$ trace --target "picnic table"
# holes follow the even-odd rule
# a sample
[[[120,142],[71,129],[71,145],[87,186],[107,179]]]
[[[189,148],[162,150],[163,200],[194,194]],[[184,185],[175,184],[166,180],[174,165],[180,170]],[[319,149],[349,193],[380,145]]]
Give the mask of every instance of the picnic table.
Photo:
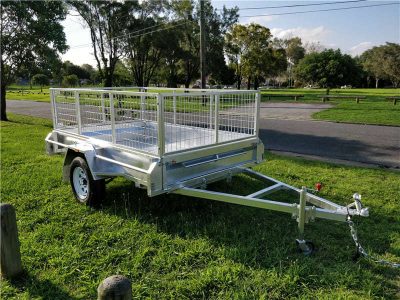
[[[296,102],[298,98],[304,97],[304,95],[300,94],[261,94],[264,96],[268,97],[268,100],[271,100],[272,97],[281,97],[290,98],[294,98],[294,99]]]
[[[367,98],[365,96],[355,95],[318,95],[322,100],[322,102],[324,102],[332,98],[347,99],[355,99],[357,104],[358,102],[359,104],[359,100]]]
[[[385,100],[393,101],[393,105],[396,105],[397,101],[400,100],[400,96],[390,96],[385,98],[387,99]]]

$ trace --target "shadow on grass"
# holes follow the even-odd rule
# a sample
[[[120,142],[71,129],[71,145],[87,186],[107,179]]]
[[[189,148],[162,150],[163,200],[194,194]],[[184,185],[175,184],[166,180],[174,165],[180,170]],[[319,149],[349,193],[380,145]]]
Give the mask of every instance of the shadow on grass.
[[[145,191],[136,189],[128,181],[122,181],[108,188],[108,196],[104,203],[102,208],[105,213],[116,215],[124,219],[134,218],[143,223],[155,225],[158,231],[189,240],[198,238],[202,238],[211,242],[213,246],[224,251],[224,256],[234,261],[255,269],[285,268],[300,260],[305,268],[303,272],[305,277],[321,272],[334,274],[338,276],[343,270],[356,276],[359,271],[359,263],[369,270],[368,276],[379,285],[383,275],[386,279],[385,286],[392,290],[396,288],[390,281],[395,279],[398,274],[395,270],[388,267],[383,267],[364,261],[353,262],[353,258],[355,247],[346,224],[324,220],[317,220],[314,224],[306,224],[306,238],[315,242],[318,250],[311,259],[299,253],[295,244],[297,236],[297,223],[287,214],[201,199],[172,195],[165,195],[152,198],[147,197]],[[362,221],[362,229],[359,236],[376,251],[385,253],[390,246],[390,237],[398,232],[399,226],[387,227],[392,224],[394,218],[375,211],[367,222]],[[234,178],[232,184],[228,185],[223,182],[214,184],[209,187],[214,190],[244,194],[255,190],[251,188],[260,188],[259,184],[244,176]],[[287,198],[297,200],[293,194],[279,194],[271,200],[287,201]],[[392,253],[398,257],[400,253]],[[380,234],[384,231],[385,235]]]
[[[54,299],[60,300],[67,299],[79,299],[74,297],[73,297],[65,291],[55,284],[48,280],[40,280],[25,271],[17,278],[9,280],[9,283],[15,288],[21,291],[26,291],[29,295],[29,299],[34,298],[38,298],[47,300]]]
[[[132,183],[123,179],[117,179],[108,186],[106,199],[101,208],[104,213],[117,216],[123,220],[134,219],[141,223],[152,225],[160,233],[167,234],[172,238],[176,237],[188,241],[186,251],[192,251],[190,242],[199,239],[207,241],[210,245],[210,252],[217,251],[226,259],[243,265],[250,269],[275,272],[284,276],[290,276],[291,272],[295,272],[301,284],[318,289],[342,288],[356,292],[360,290],[369,289],[368,285],[374,286],[374,295],[380,297],[388,297],[395,294],[398,289],[396,281],[399,275],[398,271],[389,267],[375,264],[364,259],[353,261],[355,247],[347,225],[343,223],[317,219],[315,223],[306,224],[306,238],[314,242],[318,251],[310,258],[298,252],[295,242],[297,235],[297,223],[287,214],[225,203],[170,194],[149,198],[144,190],[136,189]],[[359,225],[359,236],[365,248],[374,253],[388,254],[398,257],[400,253],[394,253],[390,248],[391,238],[399,232],[400,226],[392,215],[388,215],[383,211],[376,210],[368,219],[355,218],[355,222]],[[230,193],[247,194],[261,188],[261,184],[245,175],[234,177],[231,184],[221,182],[210,185],[210,189]],[[272,199],[283,201],[288,198],[293,202],[297,201],[295,195],[283,193]]]

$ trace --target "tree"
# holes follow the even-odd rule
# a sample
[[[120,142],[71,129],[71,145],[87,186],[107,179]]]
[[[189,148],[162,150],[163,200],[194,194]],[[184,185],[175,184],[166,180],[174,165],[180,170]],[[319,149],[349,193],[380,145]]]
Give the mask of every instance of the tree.
[[[89,27],[93,50],[94,55],[99,73],[105,87],[111,87],[113,84],[113,77],[116,65],[122,54],[122,39],[118,37],[124,30],[129,17],[129,8],[137,2],[103,1],[96,1],[87,0],[83,1],[69,1],[70,5],[77,11]]]
[[[0,27],[1,35],[1,59],[0,63],[1,67],[1,111],[0,120],[7,120],[6,109],[6,87],[15,80],[15,76],[22,67],[46,61],[55,60],[58,58],[58,53],[63,53],[67,48],[65,36],[62,25],[59,23],[66,17],[66,10],[63,2],[53,1],[0,1],[1,15]]]
[[[361,69],[356,63],[354,59],[350,56],[342,53],[339,49],[336,50],[330,49],[329,50],[325,50],[320,53],[315,52],[307,55],[301,60],[295,68],[295,76],[300,82],[308,84],[316,84],[322,87],[335,87],[347,84],[357,85],[360,77]]]
[[[272,47],[272,36],[269,29],[258,24],[253,23],[247,26],[239,24],[234,25],[231,31],[226,34],[227,45],[226,50],[228,57],[236,66],[236,74],[238,78],[238,88],[240,88],[241,77],[243,76],[247,77],[247,88],[250,89],[251,80],[254,80],[254,88],[257,89],[259,84],[260,78],[268,76],[275,76],[280,72],[286,68],[286,56],[283,49],[276,49]]]
[[[71,75],[75,74],[80,79],[90,79],[90,73],[85,69],[80,66],[76,65],[69,61],[65,61],[62,65],[62,71],[63,75]]]
[[[365,71],[371,76],[375,77],[375,87],[378,88],[380,79],[388,79],[392,81],[393,86],[397,87],[400,82],[400,45],[393,43],[386,43],[386,45],[378,46],[368,50],[363,53],[360,58]]]
[[[178,87],[178,83],[184,83],[183,73],[179,72],[178,65],[179,61],[183,58],[183,51],[180,45],[180,31],[173,27],[172,29],[164,31],[163,35],[165,40],[168,41],[165,45],[161,62],[157,71],[158,79],[167,83],[167,87],[174,88]]]
[[[213,7],[209,1],[205,1],[204,9],[205,11],[205,31],[206,43],[206,62],[207,60],[206,74],[212,76],[212,78],[216,80],[216,83],[223,83],[225,75],[229,74],[229,70],[226,63],[224,54],[225,40],[225,34],[231,29],[233,25],[237,23],[239,18],[237,6],[228,10],[224,5],[220,14]]]
[[[375,78],[375,88],[378,88],[380,79],[384,79],[386,76],[386,74],[383,67],[384,63],[384,56],[383,49],[379,47],[375,47],[371,49],[366,51],[362,54],[361,59],[363,60],[363,64],[364,70]]]
[[[77,86],[79,83],[79,79],[77,75],[73,74],[72,75],[68,75],[63,77],[62,85],[64,86],[71,87]]]
[[[42,93],[43,91],[42,89],[44,85],[49,85],[49,79],[46,75],[42,74],[37,74],[32,77],[32,83],[38,85],[40,85],[41,91]]]
[[[168,46],[169,40],[165,38],[165,30],[168,25],[165,21],[165,17],[158,17],[165,13],[164,8],[167,2],[163,1],[144,1],[139,4],[133,5],[130,10],[131,17],[126,25],[126,33],[127,37],[124,44],[124,53],[128,59],[128,66],[131,70],[135,82],[137,86],[148,86],[151,79],[154,75]],[[146,31],[146,28],[154,28],[154,32],[150,29]],[[137,32],[136,34],[128,35],[133,32]],[[165,29],[162,31],[159,29]]]
[[[89,78],[92,83],[96,83],[97,81],[98,74],[96,70],[94,69],[92,65],[88,64],[84,64],[80,67],[89,75],[88,80]]]
[[[305,49],[302,44],[301,38],[297,37],[294,37],[283,41],[286,54],[286,55],[289,61],[295,65],[305,56]]]
[[[384,54],[384,58],[385,58],[383,67],[384,71],[387,75],[387,76],[391,81],[394,87],[398,87],[400,83],[400,44],[392,43],[386,43],[383,50]]]
[[[126,67],[122,61],[118,61],[115,68],[114,77],[113,81],[115,86],[128,86],[132,84],[131,77],[129,73],[129,69]]]
[[[199,63],[200,59],[199,54],[199,22],[200,18],[199,3],[196,4],[193,0],[175,0],[171,2],[171,14],[174,16],[177,23],[182,24],[176,29],[179,33],[179,43],[181,50],[179,54],[180,57],[177,64],[178,70],[178,74],[183,74],[185,87],[188,87],[195,77],[199,75]],[[225,73],[229,72],[226,65],[224,54],[224,48],[225,44],[224,35],[238,20],[238,7],[228,9],[224,7],[221,12],[217,12],[213,7],[210,1],[203,0],[204,4],[205,27],[206,57],[207,64],[205,71],[207,75],[212,75],[218,82],[222,82]]]
[[[304,45],[305,53],[307,54],[316,53],[320,53],[325,50],[326,50],[326,47],[319,42],[306,42]]]

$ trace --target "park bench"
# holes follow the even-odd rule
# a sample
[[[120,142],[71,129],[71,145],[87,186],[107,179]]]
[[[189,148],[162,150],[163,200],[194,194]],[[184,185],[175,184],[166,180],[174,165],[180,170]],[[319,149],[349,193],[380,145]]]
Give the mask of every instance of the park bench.
[[[6,92],[11,93],[15,93],[23,95],[25,94],[27,95],[34,94],[38,94],[49,95],[49,93],[47,92],[37,92],[26,90],[9,90]]]
[[[400,100],[400,96],[389,96],[391,97],[386,97],[386,100],[393,101],[393,105],[396,105],[398,100]]]
[[[304,95],[298,94],[262,94],[262,96],[267,97],[268,97],[268,100],[271,100],[272,97],[293,98],[296,102],[298,99],[299,98],[304,97]]]
[[[322,102],[329,101],[330,98],[347,99],[355,99],[357,104],[361,100],[366,98],[365,96],[353,95],[319,95],[318,98],[319,96],[322,100]]]

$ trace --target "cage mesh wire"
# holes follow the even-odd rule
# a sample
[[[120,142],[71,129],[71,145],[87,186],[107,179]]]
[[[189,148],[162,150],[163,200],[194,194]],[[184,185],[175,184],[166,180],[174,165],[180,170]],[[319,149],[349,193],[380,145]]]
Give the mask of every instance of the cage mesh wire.
[[[189,94],[182,96],[182,94],[168,96],[164,96],[164,110],[166,146],[165,146],[166,152],[170,152],[199,147],[221,142],[225,142],[245,138],[255,134],[256,93],[236,94],[213,94],[205,93],[205,95],[193,95]],[[215,124],[217,117],[217,127]]]
[[[160,147],[158,139],[159,122],[158,111],[158,100],[156,94],[116,91],[76,91],[62,91],[56,91],[54,99],[56,128],[67,130],[90,137],[114,143],[153,154],[157,155]],[[163,103],[164,135],[165,153],[179,151],[255,136],[256,98],[256,93],[207,93],[202,94],[192,93],[165,94],[160,98]],[[112,123],[112,108],[114,112],[114,127]],[[76,102],[76,94],[78,98]]]
[[[68,91],[54,91],[55,119],[55,129],[77,129],[78,124],[77,120],[77,116],[75,96],[74,92]]]
[[[136,149],[152,153],[157,153],[158,149],[157,104],[157,97],[152,95],[140,94],[141,95],[124,94],[115,94],[113,99],[115,112],[116,134],[116,142],[119,144]]]
[[[210,95],[198,96],[188,94],[186,95],[178,95],[164,96],[164,110],[165,132],[165,151],[169,152],[182,150],[212,144],[214,141],[214,121],[213,96]]]
[[[256,99],[256,93],[248,93],[244,94],[221,94],[219,101],[219,128],[221,132],[219,140],[220,142],[238,139],[253,135],[255,134]]]

